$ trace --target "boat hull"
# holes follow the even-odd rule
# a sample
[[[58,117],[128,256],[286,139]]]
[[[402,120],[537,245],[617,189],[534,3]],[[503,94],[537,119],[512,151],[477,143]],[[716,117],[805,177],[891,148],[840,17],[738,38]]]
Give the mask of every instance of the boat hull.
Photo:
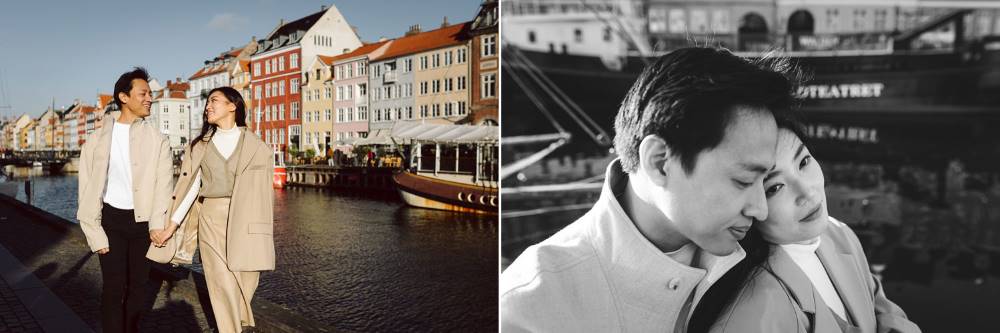
[[[415,207],[468,213],[485,214],[497,214],[499,201],[497,189],[442,180],[401,171],[393,175],[393,179],[404,202]]]

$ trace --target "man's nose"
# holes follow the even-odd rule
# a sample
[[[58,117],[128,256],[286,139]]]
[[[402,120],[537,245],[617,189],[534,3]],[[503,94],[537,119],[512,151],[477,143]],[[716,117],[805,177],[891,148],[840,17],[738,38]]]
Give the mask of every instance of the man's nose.
[[[763,184],[761,183],[751,190],[752,193],[743,210],[743,215],[754,219],[758,221],[766,220],[768,214],[768,210],[765,192],[764,191]]]

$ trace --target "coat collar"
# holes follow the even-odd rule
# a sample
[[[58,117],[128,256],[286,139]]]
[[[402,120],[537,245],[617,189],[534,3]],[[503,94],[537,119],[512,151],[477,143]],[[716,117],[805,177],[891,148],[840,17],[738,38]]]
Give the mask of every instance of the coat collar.
[[[850,321],[855,327],[872,316],[859,312],[863,309],[867,308],[863,298],[865,294],[858,282],[865,282],[853,261],[853,252],[843,237],[835,237],[836,229],[832,222],[821,236],[821,242],[816,254],[828,274],[850,317]],[[837,327],[832,316],[836,316],[827,306],[806,275],[787,253],[775,246],[769,262],[770,268],[773,274],[785,287],[790,295],[796,300],[803,311],[813,313],[817,319],[816,327]]]
[[[817,250],[817,255],[825,268],[840,296],[848,313],[851,317],[852,322],[856,324],[861,322],[863,318],[871,317],[871,313],[862,313],[862,309],[867,309],[864,296],[870,296],[861,288],[869,282],[862,278],[864,274],[859,271],[854,259],[856,255],[864,255],[854,253],[846,237],[833,237],[834,234],[840,232],[839,222],[831,218],[830,224],[822,235],[822,242]]]
[[[695,292],[691,310],[709,286],[717,280],[745,256],[743,249],[739,248],[732,254],[722,257],[712,255],[699,249],[696,255],[699,269],[677,262],[662,252],[651,242],[642,235],[624,211],[615,195],[615,189],[623,185],[628,176],[621,169],[620,161],[616,159],[609,165],[600,197],[589,214],[596,225],[588,231],[597,255],[604,262],[614,267],[607,268],[609,278],[615,287],[625,298],[642,304],[654,309],[660,309],[664,302],[661,291],[669,289],[675,283],[679,285],[676,291],[686,290]]]
[[[259,138],[245,127],[239,127],[241,135],[240,151],[235,152],[239,157],[237,165],[237,174],[240,174],[248,168],[251,163],[254,156],[258,149],[257,148],[260,142]],[[206,136],[201,142],[197,143],[192,151],[193,168],[197,169],[208,148],[207,144],[210,144],[211,136]]]

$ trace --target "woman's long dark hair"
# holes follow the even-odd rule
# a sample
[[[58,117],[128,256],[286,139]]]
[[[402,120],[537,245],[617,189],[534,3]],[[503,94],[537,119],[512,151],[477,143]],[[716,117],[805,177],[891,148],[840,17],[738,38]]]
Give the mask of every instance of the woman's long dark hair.
[[[700,300],[691,316],[688,326],[687,333],[706,333],[718,319],[723,310],[735,301],[737,295],[763,270],[771,271],[767,261],[771,254],[771,244],[763,238],[755,224],[748,232],[745,238],[739,242],[741,246],[746,252],[746,257],[738,263],[712,285]],[[806,138],[804,129],[801,122],[792,115],[775,119],[779,129],[789,129],[805,143]],[[754,224],[762,222],[755,220]]]
[[[246,116],[245,103],[241,95],[236,89],[229,87],[219,87],[211,90],[206,96],[207,99],[213,93],[217,91],[222,93],[228,101],[235,104],[236,126],[241,127],[246,127]],[[203,122],[200,134],[191,141],[191,147],[193,148],[199,141],[206,140],[206,135],[209,139],[217,131],[217,126],[208,122],[207,115],[207,109],[208,101],[206,101],[205,108],[203,111]]]

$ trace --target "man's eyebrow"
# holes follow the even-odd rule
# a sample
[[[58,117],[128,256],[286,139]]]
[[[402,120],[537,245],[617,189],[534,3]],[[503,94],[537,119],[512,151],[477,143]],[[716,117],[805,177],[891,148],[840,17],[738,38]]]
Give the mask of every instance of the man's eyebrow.
[[[780,170],[773,170],[773,171],[769,173],[765,176],[763,180],[765,183],[770,179],[776,176],[781,174],[783,172]]]
[[[774,168],[774,166],[768,167],[761,164],[749,163],[744,162],[739,164],[740,168],[751,172],[763,174],[769,171]]]

